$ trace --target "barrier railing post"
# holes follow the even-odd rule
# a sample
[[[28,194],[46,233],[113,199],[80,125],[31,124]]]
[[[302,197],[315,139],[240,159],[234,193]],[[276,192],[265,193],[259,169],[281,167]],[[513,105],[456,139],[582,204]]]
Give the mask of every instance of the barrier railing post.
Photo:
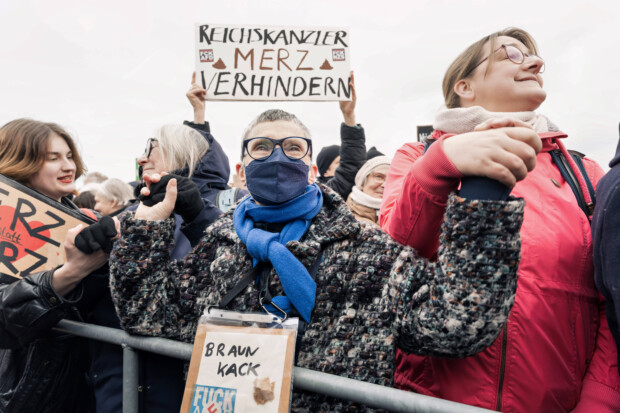
[[[122,344],[123,352],[123,413],[138,413],[138,373],[139,365],[137,352],[126,344]]]

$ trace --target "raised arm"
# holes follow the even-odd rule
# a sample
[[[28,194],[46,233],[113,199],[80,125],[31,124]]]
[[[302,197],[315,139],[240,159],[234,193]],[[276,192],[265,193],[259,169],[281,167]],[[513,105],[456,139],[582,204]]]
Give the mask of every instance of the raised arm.
[[[334,173],[334,176],[325,184],[337,192],[346,200],[353,187],[356,174],[366,161],[366,157],[365,134],[362,126],[356,123],[355,110],[357,98],[353,71],[351,72],[350,83],[352,100],[339,102],[344,121],[341,125],[340,130],[341,141],[340,148],[340,163]]]
[[[399,255],[392,268],[390,280],[385,289],[395,312],[394,330],[397,334],[399,348],[421,355],[449,357],[467,357],[488,347],[500,333],[512,307],[516,291],[518,266],[520,257],[520,241],[519,232],[523,217],[524,201],[512,199],[508,201],[487,201],[467,200],[452,194],[449,200],[442,226],[437,262],[422,259],[411,249],[407,248]]]
[[[206,91],[196,83],[195,71],[192,76],[192,82],[189,90],[187,91],[186,96],[193,109],[194,118],[193,122],[185,121],[184,124],[194,129],[203,135],[208,142],[210,147],[207,153],[199,162],[194,172],[193,180],[195,180],[202,193],[208,193],[210,187],[214,191],[226,189],[230,175],[229,159],[221,146],[211,133],[209,122],[205,121],[205,101]],[[209,188],[201,187],[201,183],[205,185],[209,185]]]
[[[424,145],[420,143],[415,144],[407,143],[397,151],[391,163],[385,186],[379,220],[381,228],[401,244],[413,247],[424,257],[431,258],[437,252],[440,226],[444,214],[449,193],[457,189],[462,175],[446,157],[438,140],[428,150],[424,155]]]
[[[475,131],[458,135],[442,134],[436,130],[434,137],[439,139],[424,152],[424,143],[406,144],[398,150],[391,164],[386,183],[379,219],[381,228],[401,243],[413,247],[426,257],[433,257],[437,250],[439,229],[449,193],[458,188],[462,176],[485,176],[499,181],[511,188],[517,180],[523,179],[536,165],[536,153],[540,151],[542,146],[540,139],[530,127],[517,120],[511,119],[501,119],[488,123],[479,125]]]
[[[203,280],[209,280],[208,273],[194,274],[191,269],[193,262],[198,259],[195,251],[200,251],[200,259],[210,260],[208,253],[201,244],[182,261],[171,261],[170,252],[174,245],[174,218],[169,218],[175,206],[177,191],[176,179],[171,179],[166,186],[166,194],[164,200],[149,208],[142,202],[134,214],[122,215],[120,228],[121,238],[115,243],[110,260],[110,282],[112,297],[123,328],[131,334],[150,335],[191,341],[192,337],[185,336],[188,324],[196,323],[201,314],[195,312],[195,302],[183,296],[182,292],[187,285],[199,276]]]

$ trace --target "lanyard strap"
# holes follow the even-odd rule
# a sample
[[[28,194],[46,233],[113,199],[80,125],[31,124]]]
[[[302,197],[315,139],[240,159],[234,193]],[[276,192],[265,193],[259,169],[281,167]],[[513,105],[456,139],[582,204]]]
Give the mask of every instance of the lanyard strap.
[[[259,262],[256,266],[231,289],[224,297],[219,304],[218,308],[225,309],[235,297],[239,295],[248,285],[259,277],[263,270],[267,268],[267,263],[263,262]]]
[[[267,262],[259,262],[256,266],[233,287],[225,296],[221,301],[218,307],[221,309],[225,309],[235,297],[239,295],[249,284],[259,278],[260,291],[259,295],[263,298],[262,304],[270,304],[273,297],[269,291],[268,285],[269,283],[271,264]],[[298,330],[296,338],[294,361],[296,365],[298,359],[301,347],[301,342],[307,327],[306,323],[301,317],[298,321]],[[322,260],[323,251],[320,251],[315,261],[309,269],[309,274],[315,281],[319,266]]]

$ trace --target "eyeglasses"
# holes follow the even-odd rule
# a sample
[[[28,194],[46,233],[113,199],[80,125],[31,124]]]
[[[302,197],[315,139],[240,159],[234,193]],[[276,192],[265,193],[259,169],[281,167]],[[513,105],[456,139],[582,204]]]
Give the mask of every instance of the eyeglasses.
[[[243,146],[243,153],[248,155],[255,160],[262,160],[268,158],[273,152],[277,144],[281,147],[283,152],[289,159],[298,160],[303,158],[308,154],[312,147],[312,143],[310,139],[301,137],[288,137],[278,140],[265,137],[256,137],[244,141]]]
[[[386,175],[377,172],[373,172],[368,175],[368,179],[370,180],[371,179],[380,183],[381,183],[385,182],[386,178]]]
[[[144,152],[144,156],[148,159],[150,156],[152,152],[153,148],[158,147],[158,144],[157,146],[153,145],[154,142],[158,142],[159,141],[155,138],[149,138],[147,141],[146,147]]]
[[[505,52],[508,59],[512,62],[519,65],[523,63],[526,58],[531,56],[540,59],[542,63],[540,68],[539,73],[543,73],[545,69],[545,64],[543,59],[539,55],[525,53],[515,46],[511,45],[507,45],[503,44],[497,49],[479,62],[471,69],[467,73],[467,77],[479,66],[484,62],[489,59],[491,55],[503,48]]]

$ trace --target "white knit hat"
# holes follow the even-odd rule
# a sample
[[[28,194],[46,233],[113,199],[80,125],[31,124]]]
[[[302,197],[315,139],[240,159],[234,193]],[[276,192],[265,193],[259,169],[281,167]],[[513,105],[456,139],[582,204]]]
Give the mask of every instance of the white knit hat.
[[[359,170],[356,175],[355,180],[355,185],[361,190],[363,184],[366,178],[371,172],[374,168],[380,165],[390,165],[391,161],[390,157],[384,156],[377,156],[367,161]]]

